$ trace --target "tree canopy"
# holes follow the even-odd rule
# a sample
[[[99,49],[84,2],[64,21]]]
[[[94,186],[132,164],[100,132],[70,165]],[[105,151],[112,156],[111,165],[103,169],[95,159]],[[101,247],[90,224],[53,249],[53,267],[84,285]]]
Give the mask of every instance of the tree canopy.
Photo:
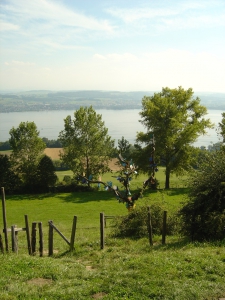
[[[8,155],[1,155],[0,153],[0,186],[5,188],[5,192],[6,191],[9,193],[11,193],[15,191],[18,187],[20,183],[20,181],[18,177],[14,172],[12,168],[12,165]]]
[[[17,128],[12,128],[9,133],[10,137],[9,142],[12,149],[11,159],[14,165],[16,172],[20,175],[23,180],[25,184],[29,184],[33,185],[33,179],[35,175],[37,163],[45,148],[45,144],[39,136],[39,132],[34,122],[21,122]]]
[[[225,112],[223,112],[222,115],[222,119],[220,123],[219,124],[219,132],[223,138],[223,142],[225,142]]]
[[[64,130],[59,133],[59,138],[63,146],[63,153],[61,154],[61,158],[66,165],[76,174],[85,174],[86,178],[95,177],[108,171],[109,171],[108,162],[114,151],[114,142],[108,134],[108,129],[106,128],[101,115],[96,113],[94,109],[91,107],[82,107],[74,112],[74,119],[72,120],[71,116],[67,116],[64,122]]]
[[[212,152],[206,152],[205,154],[199,162],[198,169],[192,172],[189,181],[190,190],[189,199],[181,209],[180,212],[183,221],[182,228],[183,233],[195,240],[207,240],[224,239],[225,209],[225,155],[224,151],[216,151]]]
[[[55,168],[53,164],[52,160],[49,156],[45,155],[43,155],[40,160],[37,166],[37,172],[36,170],[37,176],[36,182],[42,191],[47,191],[47,188],[55,184],[57,180],[57,176],[55,172]]]
[[[199,136],[206,133],[206,129],[212,127],[210,120],[204,118],[207,112],[206,107],[200,105],[200,100],[197,96],[194,100],[193,96],[194,92],[191,88],[184,90],[181,86],[174,90],[167,87],[150,97],[144,97],[142,101],[141,122],[147,129],[147,133],[139,132],[137,135],[137,143],[145,143],[146,147],[142,150],[146,153],[148,153],[149,141],[149,135],[154,133],[156,144],[156,157],[160,158],[160,163],[164,164],[166,168],[166,175],[165,188],[169,188],[170,174],[173,172],[180,174],[190,166],[190,162],[192,150],[192,145]]]

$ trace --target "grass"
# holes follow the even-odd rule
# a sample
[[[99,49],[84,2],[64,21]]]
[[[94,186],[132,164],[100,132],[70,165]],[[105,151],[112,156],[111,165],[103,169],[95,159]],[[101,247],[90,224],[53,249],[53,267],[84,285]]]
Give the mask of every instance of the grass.
[[[110,192],[102,190],[93,192],[35,195],[15,196],[6,195],[6,204],[8,227],[15,223],[20,227],[24,227],[24,214],[28,215],[30,223],[34,221],[42,221],[44,233],[44,257],[27,255],[25,232],[20,232],[18,236],[19,250],[17,255],[11,252],[0,255],[0,299],[97,299],[174,299],[178,300],[189,299],[217,299],[225,297],[225,283],[224,279],[225,259],[225,240],[220,243],[192,243],[180,236],[171,236],[166,238],[166,245],[162,245],[160,236],[153,236],[154,244],[151,248],[147,237],[138,240],[130,239],[117,239],[110,237],[110,233],[113,229],[109,220],[106,227],[105,248],[100,251],[99,213],[103,212],[107,215],[126,215],[127,211],[124,205],[118,202]],[[187,192],[187,188],[174,188],[168,191],[161,190],[153,192],[146,191],[144,198],[138,200],[137,205],[151,204],[156,202],[165,207],[169,212],[178,209],[185,200]],[[68,246],[57,233],[54,233],[54,257],[48,257],[48,220],[52,220],[62,233],[69,239],[71,232],[73,215],[77,216],[77,229],[74,253],[68,252]],[[132,189],[141,184],[144,176],[132,181]],[[110,174],[106,174],[104,180],[116,179]],[[0,215],[0,224],[2,224],[2,215]],[[174,182],[179,179],[174,178]]]

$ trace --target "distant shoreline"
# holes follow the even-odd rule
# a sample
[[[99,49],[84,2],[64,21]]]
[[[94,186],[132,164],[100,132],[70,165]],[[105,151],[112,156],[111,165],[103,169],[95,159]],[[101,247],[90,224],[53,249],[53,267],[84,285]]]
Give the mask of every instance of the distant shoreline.
[[[64,110],[76,110],[83,106],[91,106],[96,110],[104,109],[107,110],[121,110],[142,109],[142,100],[144,96],[149,97],[153,96],[155,92],[146,92],[142,91],[132,92],[104,91],[92,90],[94,91],[62,91],[56,92],[39,90],[41,91],[33,91],[4,94],[0,92],[0,113],[23,112],[61,111]],[[208,109],[217,110],[225,110],[225,93],[194,93],[193,99],[198,98],[200,99],[200,104],[204,106]]]
[[[1,108],[0,110],[0,114],[2,113],[6,114],[9,113],[13,113],[32,112],[49,112],[60,111],[77,110],[82,106],[78,106],[73,108],[69,107],[54,109],[38,109],[20,110],[9,110],[1,111]],[[126,107],[109,107],[111,106],[105,107],[97,107],[93,106],[94,109],[97,110],[133,110],[142,109],[142,106]],[[206,110],[224,110],[225,112],[225,104],[224,106],[214,107],[202,105],[204,106],[208,109]],[[84,105],[87,106],[92,106],[90,105]]]

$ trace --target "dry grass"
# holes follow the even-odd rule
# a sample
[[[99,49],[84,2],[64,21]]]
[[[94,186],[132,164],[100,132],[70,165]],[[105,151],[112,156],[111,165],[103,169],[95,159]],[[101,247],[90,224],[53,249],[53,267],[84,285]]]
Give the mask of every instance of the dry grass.
[[[44,153],[45,154],[51,158],[53,160],[58,160],[59,158],[60,152],[62,152],[62,148],[45,148]]]
[[[60,159],[60,152],[64,151],[61,149],[63,148],[45,148],[44,153],[45,154],[51,158],[52,160],[56,160]],[[117,171],[121,168],[116,164],[118,161],[118,159],[113,157],[109,163],[109,168],[113,171]],[[6,155],[10,155],[12,151],[10,150],[8,151],[0,151],[0,154]]]
[[[60,155],[60,152],[62,152],[62,148],[47,148],[44,150],[44,154],[45,154],[50,157],[51,157],[52,160],[58,160]],[[120,169],[118,165],[116,165],[116,164],[118,160],[117,158],[113,158],[109,163],[109,168],[113,171],[118,171]]]

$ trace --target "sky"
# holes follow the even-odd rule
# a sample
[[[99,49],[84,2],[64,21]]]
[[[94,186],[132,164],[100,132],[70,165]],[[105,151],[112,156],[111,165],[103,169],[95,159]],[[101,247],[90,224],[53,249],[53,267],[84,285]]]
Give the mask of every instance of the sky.
[[[219,0],[137,0],[31,0],[0,0],[0,91],[27,90],[86,90],[129,91],[160,91],[163,87],[176,88],[180,86],[186,89],[191,87],[196,92],[225,92],[225,0]]]

